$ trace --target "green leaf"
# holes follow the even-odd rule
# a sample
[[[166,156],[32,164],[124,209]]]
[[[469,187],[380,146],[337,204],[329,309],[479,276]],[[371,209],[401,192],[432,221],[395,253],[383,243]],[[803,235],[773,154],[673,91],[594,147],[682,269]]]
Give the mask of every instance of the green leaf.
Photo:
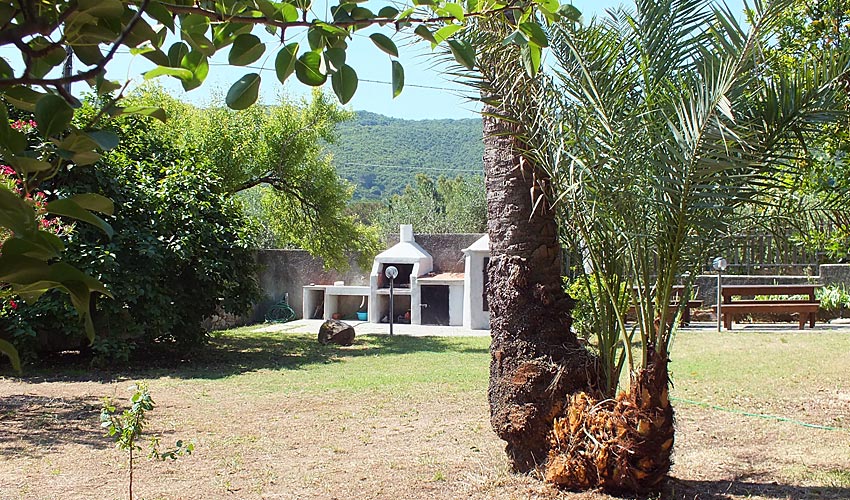
[[[235,110],[239,110],[246,109],[257,101],[261,79],[260,75],[256,73],[250,73],[245,75],[232,85],[227,94],[225,100],[228,107]]]
[[[9,150],[14,154],[18,154],[24,151],[27,146],[27,141],[25,135],[19,131],[12,129],[9,123],[9,119],[6,107],[5,105],[0,104],[0,144]]]
[[[65,249],[62,240],[57,236],[47,231],[39,230],[30,238],[9,238],[2,244],[2,251],[3,255],[8,256],[16,255],[34,258],[45,261],[60,257],[61,253]]]
[[[556,13],[561,6],[559,0],[536,0],[536,2],[543,11],[550,13]]]
[[[532,77],[536,76],[539,70],[541,62],[541,54],[542,50],[539,46],[531,44],[521,47],[521,59],[527,74]]]
[[[124,6],[120,0],[79,0],[78,3],[79,11],[87,14],[96,18],[120,18],[124,11]]]
[[[157,119],[164,123],[166,122],[167,118],[165,110],[159,107],[143,106],[137,106],[119,107],[115,106],[109,109],[110,116],[129,115],[149,116]]]
[[[11,343],[5,340],[0,339],[0,351],[8,357],[12,366],[13,370],[18,373],[21,373],[22,371],[20,359],[16,349]]]
[[[547,35],[539,24],[535,22],[527,22],[519,25],[519,30],[528,37],[528,40],[540,47],[548,47],[548,42]]]
[[[10,79],[14,77],[14,72],[12,68],[8,63],[4,57],[0,57],[0,79]]]
[[[31,112],[35,111],[36,104],[41,98],[47,94],[38,92],[26,86],[16,86],[6,89],[3,93],[4,98],[11,104],[17,108],[22,110]]]
[[[87,134],[97,145],[101,150],[107,151],[113,149],[119,144],[119,138],[116,133],[104,130],[87,131]]]
[[[385,6],[380,9],[378,13],[378,17],[390,19],[394,19],[400,13],[396,8],[389,6]]]
[[[582,13],[576,7],[571,4],[564,4],[557,9],[557,13],[561,16],[571,21],[575,22],[579,22],[582,16]]]
[[[64,199],[71,200],[84,209],[94,211],[105,214],[110,215],[114,214],[114,204],[109,198],[95,193],[80,193]]]
[[[46,172],[54,167],[50,163],[25,156],[10,156],[6,159],[18,172],[25,173]]]
[[[435,32],[433,36],[434,40],[432,43],[432,48],[449,38],[457,32],[463,28],[463,26],[454,24],[450,24],[441,28]]]
[[[420,24],[414,29],[414,33],[418,35],[421,38],[432,43],[433,44],[437,44],[436,40],[431,32],[424,24]]]
[[[505,45],[514,44],[522,47],[528,44],[528,39],[519,31],[514,31],[503,40],[502,44]]]
[[[299,15],[297,10],[294,5],[287,2],[281,2],[280,7],[281,16],[285,22],[294,22],[299,19]]]
[[[192,76],[189,80],[180,79],[184,90],[188,91],[198,87],[203,83],[209,72],[209,65],[207,57],[201,52],[193,50],[184,56],[180,63],[181,67],[190,71]]]
[[[369,20],[374,18],[375,14],[370,10],[366,8],[357,6],[351,10],[350,15],[354,20]]]
[[[299,49],[299,43],[290,43],[282,48],[278,53],[275,60],[275,69],[278,80],[282,83],[285,83],[286,79],[295,71],[296,55]]]
[[[375,33],[371,35],[370,34],[370,38],[375,45],[383,51],[390,55],[394,57],[398,57],[398,50],[394,42],[390,38],[385,35],[381,33]]]
[[[340,71],[345,64],[346,58],[346,53],[345,49],[339,48],[329,48],[324,53],[326,61],[334,71]]]
[[[130,50],[130,54],[135,56],[136,55],[142,55],[147,53],[150,52],[156,51],[156,48],[153,47],[149,45],[144,47],[132,48]]]
[[[188,45],[181,41],[173,43],[167,53],[169,62],[169,66],[176,67],[180,67],[182,59],[191,51]]]
[[[149,15],[159,23],[166,27],[172,32],[175,30],[174,15],[170,12],[164,6],[157,2],[150,2],[147,7],[146,12]]]
[[[60,134],[68,128],[73,117],[74,112],[70,105],[61,97],[57,95],[49,94],[44,96],[36,103],[35,110],[35,118],[40,134],[45,138]]]
[[[176,77],[182,80],[188,81],[192,79],[194,75],[190,70],[183,68],[175,68],[162,66],[158,66],[152,70],[143,73],[144,79],[149,80],[164,75]]]
[[[25,156],[8,156],[5,160],[19,172],[24,173],[28,173],[45,172],[50,170],[54,167],[49,163]]]
[[[401,94],[404,86],[404,70],[402,65],[396,60],[391,61],[392,69],[392,84],[393,98],[394,98]]]
[[[85,65],[94,65],[100,62],[104,57],[100,49],[97,45],[73,45],[73,51],[76,57]]]
[[[312,25],[308,30],[307,35],[308,43],[312,51],[318,51],[325,47],[326,40],[324,31],[316,25]]]
[[[180,17],[180,27],[181,31],[191,34],[199,34],[203,35],[207,30],[210,24],[209,19],[205,16],[194,14],[189,14]]]
[[[474,69],[475,63],[475,49],[468,43],[453,39],[448,41],[449,47],[455,59],[458,63],[471,70]]]
[[[229,53],[228,60],[231,65],[240,66],[244,66],[252,63],[259,59],[264,54],[266,47],[257,36],[250,34],[244,34],[237,36]]]
[[[315,52],[306,52],[299,57],[295,64],[295,74],[299,81],[309,86],[321,86],[326,82],[327,76],[321,73],[321,56]]]
[[[209,57],[210,57],[217,51],[214,43],[202,34],[193,33],[189,34],[184,33],[184,39],[191,47]]]
[[[351,66],[343,65],[338,72],[334,73],[331,78],[332,88],[342,104],[347,104],[355,94],[358,84],[358,78],[355,71]]]
[[[58,149],[58,155],[62,158],[72,162],[80,166],[84,166],[94,164],[101,158],[100,154],[94,151],[87,151],[75,152],[63,149]]]
[[[85,222],[97,227],[111,238],[114,232],[111,226],[101,218],[95,215],[81,205],[72,197],[53,201],[48,203],[46,208],[47,212],[56,215],[68,217]]]
[[[31,236],[35,234],[37,229],[36,224],[35,213],[31,206],[29,205],[17,195],[5,188],[0,187],[0,226],[7,228],[13,232],[19,237]]]
[[[59,155],[63,158],[74,162],[80,165],[87,165],[92,164],[100,159],[100,155],[95,151],[98,146],[96,142],[86,134],[77,130],[72,130],[59,144]]]
[[[463,8],[460,4],[454,3],[446,3],[441,7],[445,10],[453,17],[459,21],[463,23],[465,17]]]
[[[95,90],[98,95],[103,95],[117,90],[122,87],[118,82],[105,79],[105,72],[101,71],[96,77],[87,81]]]

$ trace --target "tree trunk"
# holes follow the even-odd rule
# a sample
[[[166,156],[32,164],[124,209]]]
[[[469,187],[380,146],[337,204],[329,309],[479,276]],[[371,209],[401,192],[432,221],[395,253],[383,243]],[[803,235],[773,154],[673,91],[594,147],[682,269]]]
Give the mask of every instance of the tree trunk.
[[[489,286],[488,296],[492,339],[489,394],[491,424],[498,436],[507,442],[506,450],[515,471],[526,472],[545,463],[550,447],[548,436],[552,429],[554,420],[565,408],[570,394],[590,390],[597,379],[595,360],[570,331],[572,300],[563,291],[561,272],[561,255],[556,222],[543,197],[545,174],[519,155],[522,149],[505,121],[492,117],[499,111],[486,103],[482,112],[484,124],[484,160],[490,245]]]

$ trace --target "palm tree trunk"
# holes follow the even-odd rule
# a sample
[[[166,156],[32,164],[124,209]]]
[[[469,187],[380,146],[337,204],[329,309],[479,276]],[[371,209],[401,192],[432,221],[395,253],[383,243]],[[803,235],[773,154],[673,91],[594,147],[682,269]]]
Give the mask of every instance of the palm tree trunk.
[[[542,193],[537,182],[544,180],[544,174],[520,156],[516,136],[505,121],[498,119],[499,111],[486,103],[482,112],[484,123],[484,161],[491,260],[490,258],[488,296],[491,318],[491,354],[489,396],[491,424],[498,436],[507,442],[506,451],[515,470],[525,472],[545,463],[550,447],[548,436],[555,418],[567,407],[568,395],[581,390],[590,390],[597,379],[594,359],[570,330],[572,301],[563,291],[561,275],[561,254],[554,214],[543,201],[535,205]]]
[[[581,490],[599,488],[614,493],[647,493],[659,490],[671,464],[671,455],[674,438],[673,410],[669,403],[667,358],[650,349],[648,365],[634,376],[628,392],[621,393],[614,399],[598,400],[582,392],[572,396],[562,418],[556,419],[551,440],[552,446],[545,474],[547,481],[569,489]]]

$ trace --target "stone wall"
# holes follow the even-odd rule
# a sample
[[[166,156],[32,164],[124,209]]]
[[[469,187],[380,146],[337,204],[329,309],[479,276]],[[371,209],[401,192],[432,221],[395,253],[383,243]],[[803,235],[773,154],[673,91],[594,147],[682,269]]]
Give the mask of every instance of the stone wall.
[[[256,306],[251,318],[253,322],[263,321],[266,312],[270,306],[282,300],[285,294],[289,293],[288,302],[299,318],[303,317],[302,304],[303,286],[311,284],[332,284],[337,281],[343,281],[347,285],[361,285],[368,286],[371,268],[361,269],[353,255],[349,259],[350,268],[346,271],[325,269],[323,260],[313,257],[303,250],[273,249],[257,250],[257,260],[261,267],[258,279],[264,298]],[[464,255],[462,251],[482,236],[482,234],[415,234],[416,242],[433,256],[435,272],[464,272]],[[387,242],[387,248],[398,242],[398,233]]]

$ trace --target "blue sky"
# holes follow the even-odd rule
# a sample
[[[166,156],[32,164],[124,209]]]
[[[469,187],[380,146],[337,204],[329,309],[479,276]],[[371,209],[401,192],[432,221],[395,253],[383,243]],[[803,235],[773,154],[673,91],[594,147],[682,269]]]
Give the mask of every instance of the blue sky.
[[[366,34],[358,33],[351,42],[347,61],[357,72],[360,82],[356,95],[348,105],[352,109],[370,111],[390,116],[409,119],[464,118],[476,117],[477,105],[461,95],[465,90],[463,86],[446,78],[438,68],[434,68],[434,60],[428,43],[405,45],[406,37],[395,37],[401,53],[400,59],[405,69],[405,88],[400,96],[393,99],[390,85],[391,75],[390,57],[376,49]],[[232,83],[248,71],[259,71],[262,78],[260,101],[269,104],[274,103],[280,93],[290,96],[304,96],[310,91],[292,76],[285,86],[278,83],[273,70],[277,48],[272,41],[267,50],[267,54],[248,69],[226,66],[227,50],[212,59],[210,75],[202,87],[186,93],[174,79],[159,78],[171,94],[199,105],[209,104],[215,95],[223,96]],[[108,68],[108,76],[113,79],[142,82],[141,73],[152,68],[152,64],[140,56],[132,57],[126,53],[117,55]],[[604,10],[625,3],[619,0],[573,0],[573,4],[587,17],[603,14]],[[732,0],[730,4],[740,6],[742,0]],[[0,55],[11,59],[10,54],[0,50]]]

